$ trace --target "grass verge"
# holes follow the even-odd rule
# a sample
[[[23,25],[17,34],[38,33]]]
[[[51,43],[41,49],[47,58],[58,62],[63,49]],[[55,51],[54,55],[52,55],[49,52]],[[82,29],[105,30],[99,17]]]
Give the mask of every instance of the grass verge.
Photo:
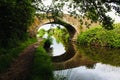
[[[30,79],[31,80],[53,80],[53,69],[50,57],[47,53],[43,47],[45,41],[44,41],[40,43],[40,45],[36,50],[34,62],[32,72]]]
[[[6,48],[0,48],[0,73],[2,73],[6,71],[7,69],[8,67],[9,69],[10,65],[15,58],[16,60],[16,56],[17,58],[19,54],[20,53],[28,46],[33,43],[37,41],[36,39],[29,39],[24,42],[19,42],[19,43],[18,47],[10,48],[4,49]]]

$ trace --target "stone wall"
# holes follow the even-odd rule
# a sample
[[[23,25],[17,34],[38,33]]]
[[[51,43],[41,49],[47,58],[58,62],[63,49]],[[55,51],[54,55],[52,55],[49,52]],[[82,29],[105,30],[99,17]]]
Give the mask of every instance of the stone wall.
[[[98,23],[91,23],[91,20],[89,20],[86,18],[84,18],[82,26],[80,23],[80,19],[78,18],[73,17],[75,16],[71,16],[67,14],[64,14],[62,18],[58,18],[62,21],[61,22],[67,23],[65,24],[70,24],[68,26],[70,27],[66,27],[69,31],[70,35],[72,35],[72,40],[76,40],[77,36],[79,33],[84,31],[88,29],[86,25],[85,26],[86,22],[91,24],[89,27],[98,25],[100,23],[96,22]],[[50,19],[46,18],[46,17],[41,19],[39,16],[39,18],[35,17],[35,20],[31,27],[30,27],[28,31],[30,34],[30,36],[36,36],[37,31],[42,25],[50,23],[54,23],[61,24],[59,22],[61,21],[57,22],[52,19]],[[72,32],[72,30],[71,31],[71,33],[69,29],[71,26],[72,28],[70,28],[76,30],[74,31],[76,32]]]

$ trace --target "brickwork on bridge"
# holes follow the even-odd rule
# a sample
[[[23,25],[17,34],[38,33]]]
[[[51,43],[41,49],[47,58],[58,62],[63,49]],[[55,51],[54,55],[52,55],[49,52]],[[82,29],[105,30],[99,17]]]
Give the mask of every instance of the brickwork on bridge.
[[[78,18],[73,17],[75,16],[71,16],[67,14],[64,14],[62,18],[59,20],[63,20],[61,21],[64,22],[68,24],[70,24],[68,25],[69,27],[67,27],[63,25],[63,26],[67,28],[68,31],[69,29],[68,33],[69,32],[71,36],[72,34],[72,40],[76,40],[77,36],[80,32],[85,31],[87,28],[85,24],[85,22],[91,23],[90,22],[92,21],[85,19],[83,21],[83,25],[80,24],[80,19]],[[49,19],[46,18],[42,19],[38,19],[40,20],[36,19],[37,21],[37,25],[30,27],[29,32],[31,33],[32,31],[32,35],[36,35],[37,30],[43,25],[50,23],[58,23],[58,24],[60,23],[56,22],[52,19]],[[98,25],[98,23],[92,23],[89,27]],[[69,28],[72,27],[71,31],[73,29],[76,31],[74,32],[70,31]],[[70,27],[69,25],[70,25],[71,25]]]

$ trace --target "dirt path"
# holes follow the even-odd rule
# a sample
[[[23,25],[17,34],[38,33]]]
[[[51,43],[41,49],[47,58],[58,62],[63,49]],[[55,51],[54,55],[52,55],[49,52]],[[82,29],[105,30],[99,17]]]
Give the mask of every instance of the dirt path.
[[[39,44],[42,40],[39,40],[39,41],[29,46],[24,50],[23,50],[22,54],[21,52],[19,56],[11,65],[11,66],[6,73],[2,74],[0,74],[0,80],[27,80],[27,76],[30,74],[31,68],[32,63],[33,65],[34,55],[35,51]]]

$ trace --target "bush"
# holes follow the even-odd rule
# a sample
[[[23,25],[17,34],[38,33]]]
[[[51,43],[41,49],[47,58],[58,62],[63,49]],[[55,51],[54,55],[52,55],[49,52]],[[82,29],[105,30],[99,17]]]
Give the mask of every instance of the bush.
[[[114,29],[112,30],[106,30],[100,27],[93,28],[86,31],[80,34],[79,35],[77,39],[77,40],[79,44],[91,46],[91,45],[94,46],[100,46],[115,47],[120,47],[120,26],[116,24],[115,26],[114,24]]]
[[[35,10],[33,6],[32,5],[32,0],[0,0],[0,38],[1,36],[0,41],[0,47],[15,47],[17,45],[17,41],[24,41],[28,38],[27,31],[28,27],[30,26],[33,21],[34,16],[35,12]]]

